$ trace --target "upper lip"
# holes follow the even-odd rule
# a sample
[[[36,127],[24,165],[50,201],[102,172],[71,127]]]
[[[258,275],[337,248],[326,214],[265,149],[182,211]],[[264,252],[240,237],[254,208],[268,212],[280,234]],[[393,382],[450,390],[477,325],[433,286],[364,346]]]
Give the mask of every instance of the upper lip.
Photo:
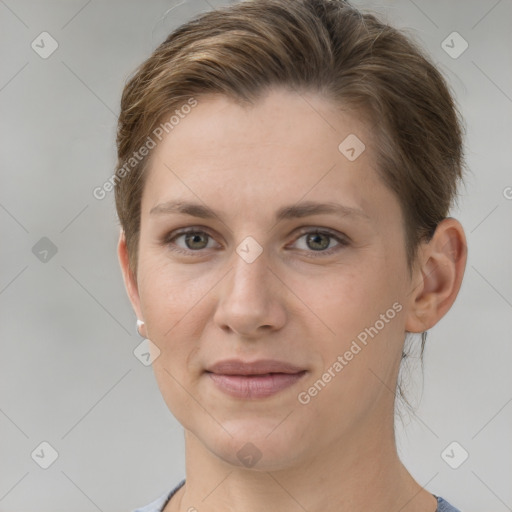
[[[283,373],[294,374],[304,371],[304,369],[283,361],[267,359],[258,360],[250,362],[246,362],[238,359],[231,359],[220,361],[207,368],[206,371],[218,374],[231,375],[258,375],[270,373]]]

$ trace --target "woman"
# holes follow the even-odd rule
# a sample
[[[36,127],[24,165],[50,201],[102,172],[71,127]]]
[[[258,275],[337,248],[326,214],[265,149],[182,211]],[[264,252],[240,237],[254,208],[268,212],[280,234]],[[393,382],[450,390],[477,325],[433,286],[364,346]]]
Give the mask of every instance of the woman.
[[[186,479],[141,511],[321,511],[358,510],[416,512],[457,511],[447,501],[419,486],[398,458],[394,434],[395,391],[407,336],[419,337],[423,348],[426,332],[450,310],[460,288],[466,262],[466,239],[460,222],[447,216],[463,172],[461,120],[445,81],[419,48],[395,29],[339,0],[252,0],[203,14],[174,31],[127,83],[122,98],[117,143],[116,204],[121,226],[118,254],[128,294],[136,314],[139,333],[149,341],[154,372],[165,402],[185,429]]]

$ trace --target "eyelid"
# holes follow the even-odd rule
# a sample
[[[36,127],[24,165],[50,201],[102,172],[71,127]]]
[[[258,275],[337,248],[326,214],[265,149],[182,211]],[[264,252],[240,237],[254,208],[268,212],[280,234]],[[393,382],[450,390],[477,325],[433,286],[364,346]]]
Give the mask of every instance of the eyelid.
[[[303,235],[313,233],[325,234],[337,239],[342,242],[349,242],[350,238],[346,235],[344,233],[333,230],[329,228],[320,227],[314,225],[310,226],[306,226],[299,228],[296,235],[298,239]]]

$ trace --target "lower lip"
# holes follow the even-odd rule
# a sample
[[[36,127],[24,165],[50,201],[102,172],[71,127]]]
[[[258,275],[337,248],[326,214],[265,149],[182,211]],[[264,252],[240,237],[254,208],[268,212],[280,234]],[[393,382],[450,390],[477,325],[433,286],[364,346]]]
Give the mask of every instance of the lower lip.
[[[220,389],[227,394],[234,397],[248,399],[268,397],[277,393],[293,385],[305,375],[305,370],[295,374],[277,373],[247,376],[243,375],[224,375],[207,372],[209,376],[217,386]]]

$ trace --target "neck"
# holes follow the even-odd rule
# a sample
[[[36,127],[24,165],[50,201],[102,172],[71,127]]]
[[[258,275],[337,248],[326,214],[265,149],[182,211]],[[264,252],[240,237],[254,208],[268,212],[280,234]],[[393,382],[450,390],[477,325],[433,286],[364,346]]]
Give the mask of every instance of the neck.
[[[377,512],[396,510],[403,512],[436,512],[438,502],[412,478],[398,458],[394,436],[393,422],[386,422],[388,429],[377,422],[366,422],[367,428],[359,427],[322,450],[318,450],[306,460],[298,461],[294,466],[270,471],[250,469],[232,465],[208,450],[196,436],[189,431],[185,431],[186,453],[186,483],[171,500],[165,512],[181,510],[202,510],[210,512],[278,510],[282,512],[296,512],[304,509],[310,512],[330,512],[371,510]]]

